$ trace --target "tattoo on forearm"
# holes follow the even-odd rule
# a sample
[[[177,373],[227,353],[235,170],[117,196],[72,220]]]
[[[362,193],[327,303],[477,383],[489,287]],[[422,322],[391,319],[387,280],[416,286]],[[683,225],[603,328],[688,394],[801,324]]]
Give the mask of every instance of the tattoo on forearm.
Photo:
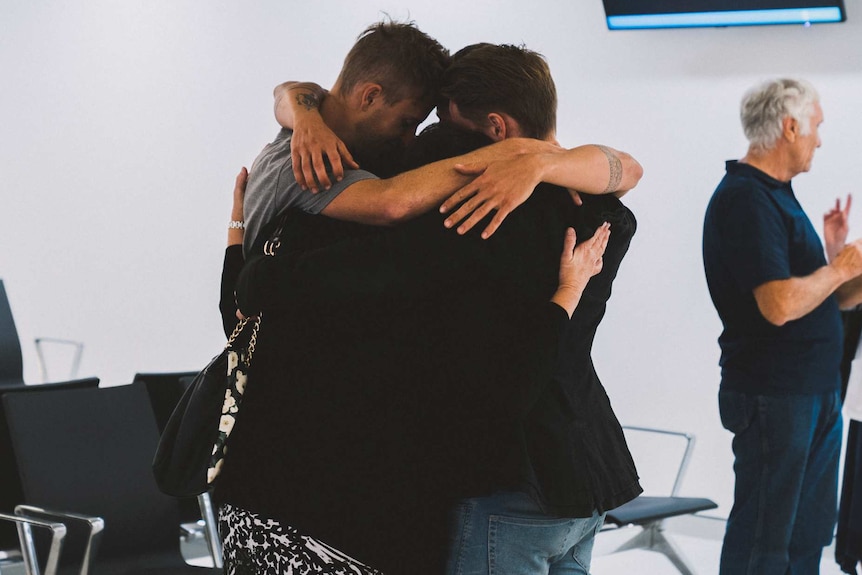
[[[598,147],[606,156],[609,163],[609,169],[610,175],[608,185],[605,191],[605,193],[613,192],[618,190],[622,179],[622,163],[618,156],[610,149],[605,146],[599,145]]]
[[[296,95],[296,102],[307,110],[311,110],[319,107],[319,99],[314,94],[306,93],[300,93]]]

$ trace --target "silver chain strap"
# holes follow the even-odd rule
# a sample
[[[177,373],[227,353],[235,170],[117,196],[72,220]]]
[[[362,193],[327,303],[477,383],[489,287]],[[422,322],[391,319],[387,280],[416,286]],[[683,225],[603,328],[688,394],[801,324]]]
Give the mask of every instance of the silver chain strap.
[[[248,317],[239,321],[236,326],[229,338],[224,348],[226,348],[233,344],[235,340],[239,335],[248,321]]]
[[[246,362],[249,366],[250,365],[253,353],[254,353],[256,344],[257,337],[260,326],[260,316],[254,319],[255,323],[253,328],[249,343],[248,350],[248,354]]]
[[[253,321],[254,325],[252,331],[248,346],[248,352],[246,362],[249,365],[256,346],[257,337],[260,327],[260,322],[261,315],[253,318],[247,318],[240,320],[226,343],[225,348],[226,349],[232,345],[249,321]]]

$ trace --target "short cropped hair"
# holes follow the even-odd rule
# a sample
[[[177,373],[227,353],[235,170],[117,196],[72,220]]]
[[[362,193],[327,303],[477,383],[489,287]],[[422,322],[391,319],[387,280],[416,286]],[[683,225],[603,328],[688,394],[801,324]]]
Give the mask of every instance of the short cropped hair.
[[[553,133],[556,127],[557,93],[547,62],[542,55],[521,46],[482,43],[468,46],[455,54],[443,80],[442,96],[455,102],[462,116],[481,125],[487,122],[487,114],[494,112],[507,114],[516,120],[526,136],[543,140]]]
[[[361,83],[370,81],[379,84],[383,89],[384,100],[389,104],[394,104],[406,98],[435,99],[439,91],[442,76],[450,61],[449,52],[435,40],[418,29],[415,24],[388,21],[375,23],[361,33],[345,59],[338,80],[341,90],[347,94]]]
[[[783,133],[783,119],[788,116],[796,120],[800,126],[800,133],[805,136],[810,130],[810,119],[814,111],[815,104],[819,99],[818,93],[808,81],[795,79],[781,78],[767,81],[749,90],[742,99],[740,110],[740,116],[744,132],[752,148],[763,151],[772,149]]]

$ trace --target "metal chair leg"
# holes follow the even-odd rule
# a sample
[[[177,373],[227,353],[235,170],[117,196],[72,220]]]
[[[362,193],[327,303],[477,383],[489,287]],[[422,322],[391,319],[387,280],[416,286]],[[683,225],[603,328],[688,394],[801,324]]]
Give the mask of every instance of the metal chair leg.
[[[220,569],[223,568],[223,555],[221,541],[218,532],[217,523],[211,499],[208,492],[198,495],[198,501],[201,512],[201,516],[204,521],[205,536],[208,548],[215,567]]]
[[[654,546],[651,550],[664,554],[683,575],[695,575],[693,570],[683,556],[677,545],[667,538],[661,530],[656,531],[656,537],[654,542]]]
[[[660,522],[643,526],[642,531],[615,549],[614,553],[627,550],[638,549],[642,549],[659,553],[665,555],[682,575],[695,575],[694,570],[685,559],[678,547],[669,539],[665,535]]]
[[[59,559],[67,529],[64,524],[57,522],[52,522],[34,518],[0,513],[0,520],[10,521],[17,524],[18,531],[25,571],[29,575],[39,575],[40,571],[36,555],[31,526],[49,529],[53,533],[49,552],[45,567],[45,575],[55,575],[58,569]]]

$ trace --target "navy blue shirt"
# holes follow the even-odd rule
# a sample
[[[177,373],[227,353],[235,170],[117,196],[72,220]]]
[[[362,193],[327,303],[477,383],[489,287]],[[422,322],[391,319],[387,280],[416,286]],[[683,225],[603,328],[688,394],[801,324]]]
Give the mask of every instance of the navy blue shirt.
[[[836,297],[831,295],[809,314],[779,327],[768,322],[758,309],[752,290],[766,282],[806,276],[827,264],[821,242],[811,222],[800,206],[789,182],[782,182],[747,164],[728,160],[726,174],[714,193],[706,211],[703,239],[703,257],[709,291],[724,327],[719,342],[721,348],[722,388],[756,394],[811,394],[831,391],[840,388],[839,366],[842,348],[842,325]]]

